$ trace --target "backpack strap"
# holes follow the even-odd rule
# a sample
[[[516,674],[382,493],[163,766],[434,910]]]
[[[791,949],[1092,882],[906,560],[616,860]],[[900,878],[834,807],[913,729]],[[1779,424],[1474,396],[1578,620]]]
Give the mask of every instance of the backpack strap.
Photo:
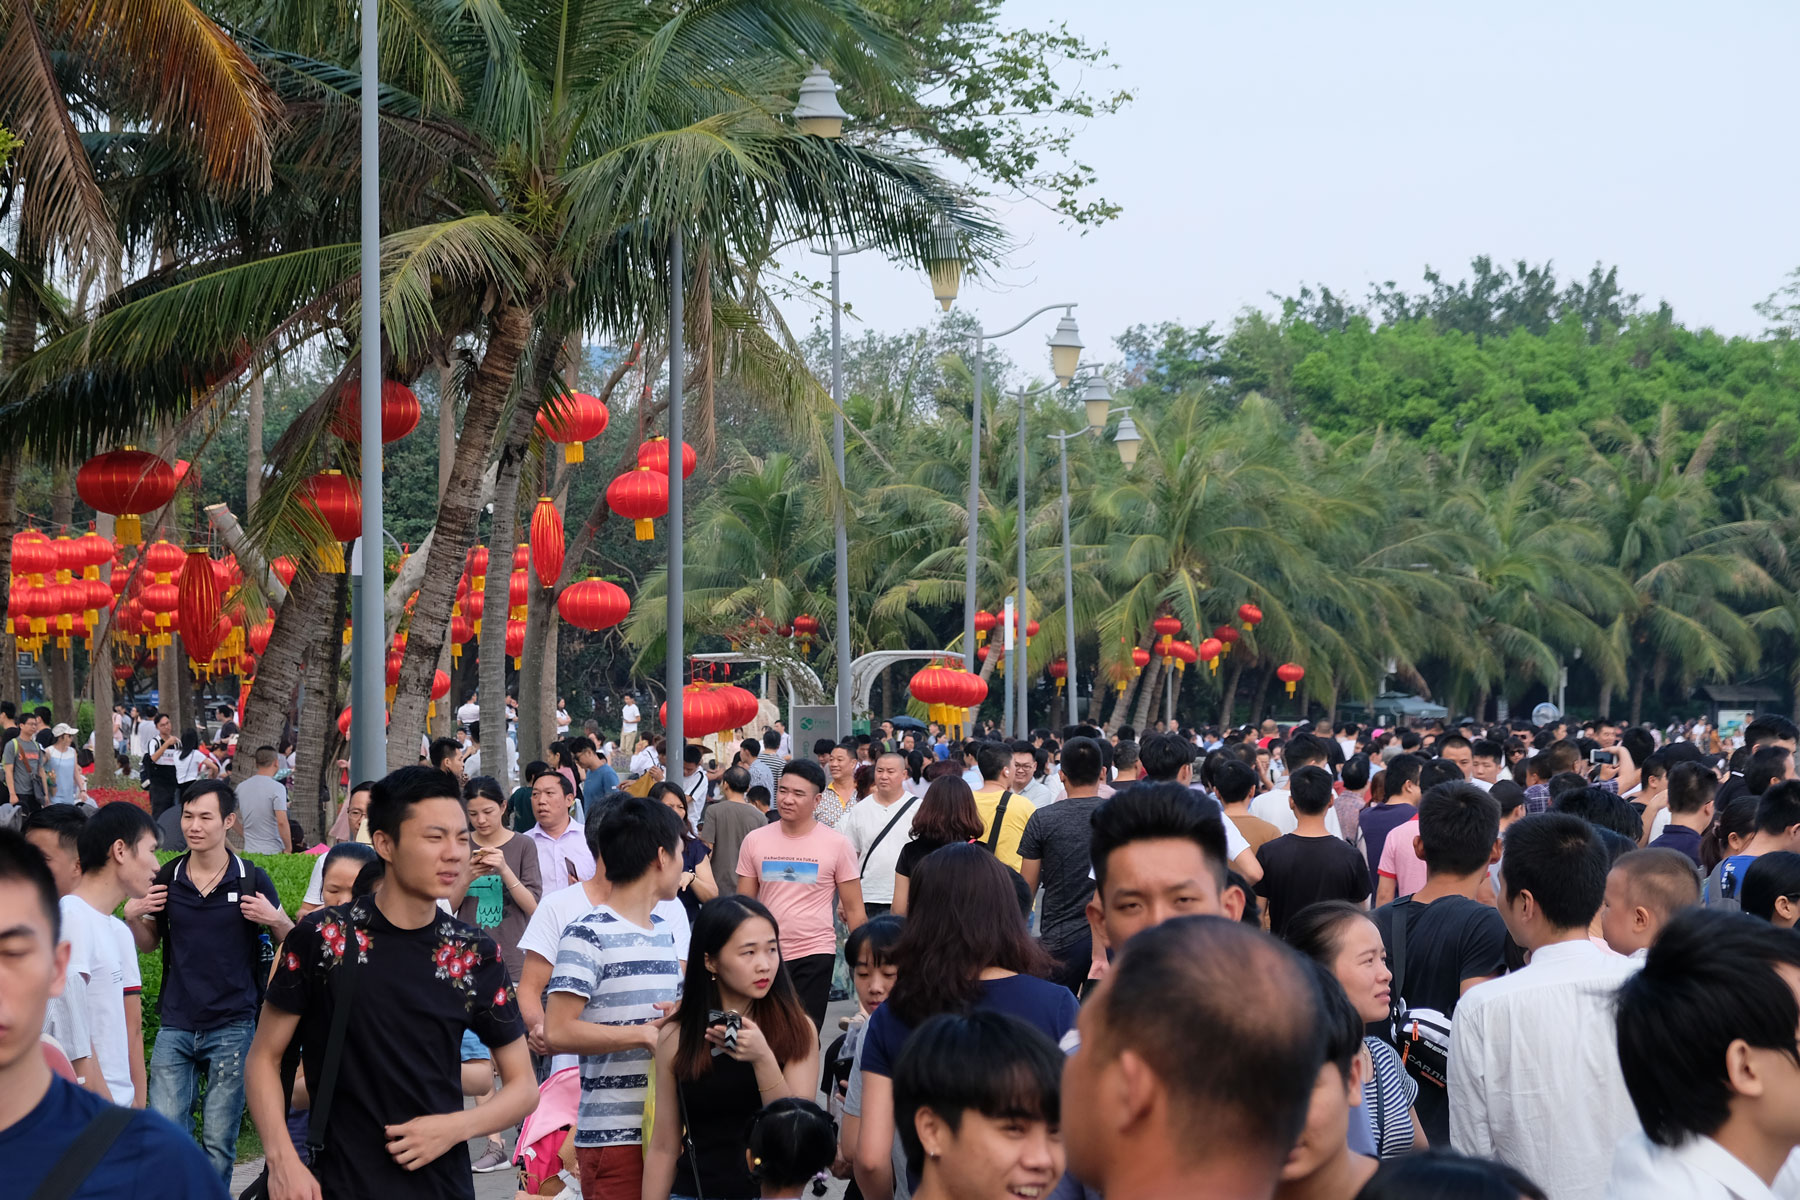
[[[306,1141],[315,1163],[325,1144],[324,1138],[331,1111],[346,1040],[348,1021],[358,973],[355,966],[356,928],[352,919],[345,955],[338,967],[334,987],[334,1003],[331,1024],[325,1047],[319,1087],[311,1102],[311,1111]]]
[[[997,855],[997,848],[1009,802],[1014,793],[1009,789],[1003,790],[998,802],[994,819],[987,838],[984,843],[986,848]]]
[[[136,1109],[109,1104],[93,1117],[55,1163],[30,1196],[30,1200],[69,1200],[100,1164],[107,1152],[136,1116]]]
[[[1406,1006],[1406,1000],[1404,995],[1407,933],[1408,919],[1405,909],[1413,903],[1410,895],[1395,902],[1393,916],[1394,961],[1392,986],[1395,999],[1394,1005],[1396,1012],[1403,1011]]]

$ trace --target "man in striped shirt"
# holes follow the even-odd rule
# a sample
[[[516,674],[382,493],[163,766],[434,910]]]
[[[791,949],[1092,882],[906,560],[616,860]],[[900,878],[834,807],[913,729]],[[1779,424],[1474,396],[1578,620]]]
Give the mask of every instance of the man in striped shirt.
[[[596,842],[605,847],[604,870],[612,889],[607,901],[571,924],[562,934],[548,987],[544,1035],[554,1051],[581,1055],[581,1095],[575,1131],[583,1200],[637,1200],[641,1189],[644,1108],[659,1025],[679,999],[682,970],[670,928],[653,910],[658,902],[675,897],[682,871],[682,821],[666,805],[631,796],[612,803],[599,825]]]

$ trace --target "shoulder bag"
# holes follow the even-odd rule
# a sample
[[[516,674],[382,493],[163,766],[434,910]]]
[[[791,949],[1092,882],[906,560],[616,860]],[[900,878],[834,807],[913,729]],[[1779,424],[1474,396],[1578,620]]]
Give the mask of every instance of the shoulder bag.
[[[876,849],[900,820],[915,804],[918,798],[909,796],[899,810],[887,822],[872,841],[862,857],[860,869],[866,871],[867,865]]]
[[[1409,897],[1395,903],[1393,915],[1394,963],[1392,1040],[1400,1055],[1403,1067],[1420,1084],[1447,1091],[1447,1066],[1452,1019],[1435,1009],[1410,1006],[1402,993],[1405,977],[1407,931],[1408,923],[1405,911],[1416,903]]]
[[[983,844],[992,853],[997,854],[997,847],[1002,833],[1004,820],[1010,799],[1015,794],[1009,789],[1003,791],[999,799],[991,828],[988,835]]]
[[[99,1165],[110,1148],[136,1116],[136,1109],[109,1104],[93,1117],[64,1152],[31,1195],[30,1200],[69,1200]]]

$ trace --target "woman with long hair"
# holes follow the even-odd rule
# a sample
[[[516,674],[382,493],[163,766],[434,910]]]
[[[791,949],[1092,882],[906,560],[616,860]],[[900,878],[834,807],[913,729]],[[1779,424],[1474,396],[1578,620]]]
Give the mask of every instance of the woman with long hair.
[[[1306,906],[1290,920],[1283,935],[1290,945],[1328,970],[1337,980],[1365,1026],[1385,1022],[1391,1017],[1392,972],[1387,964],[1382,935],[1366,911],[1346,901],[1325,901]],[[1368,1065],[1363,1074],[1361,1114],[1352,1114],[1352,1121],[1363,1119],[1368,1123],[1377,1157],[1385,1159],[1414,1152],[1425,1147],[1426,1138],[1412,1109],[1419,1084],[1408,1074],[1393,1046],[1379,1036],[1364,1037]]]
[[[871,1015],[861,1050],[860,1125],[855,1166],[857,1182],[867,1200],[889,1200],[893,1193],[892,1155],[895,1130],[893,1075],[901,1050],[912,1030],[938,1014],[990,1011],[1017,1017],[1057,1043],[1074,1027],[1079,1009],[1073,993],[1048,979],[1055,962],[1031,935],[1008,869],[981,845],[948,845],[920,860],[912,878],[912,902],[903,932],[891,956],[897,973],[891,996]]]
[[[651,1139],[643,1168],[643,1200],[664,1200],[672,1196],[727,1200],[751,1200],[761,1194],[746,1157],[747,1131],[755,1114],[770,1102],[786,1097],[812,1098],[817,1084],[819,1048],[815,1028],[802,1007],[780,958],[778,926],[767,908],[755,899],[733,894],[703,904],[693,927],[681,1002],[659,1035],[655,1055],[655,1108]]]
[[[947,845],[966,843],[982,835],[983,823],[973,800],[973,792],[959,774],[947,773],[930,782],[912,822],[912,840],[901,850],[896,863],[894,902],[891,911],[896,915],[906,915],[911,891],[910,879],[918,863],[927,855]]]
[[[651,787],[647,797],[662,803],[682,819],[682,859],[683,873],[680,879],[677,896],[687,911],[690,922],[696,919],[702,905],[720,894],[710,859],[710,848],[705,841],[694,835],[688,820],[690,798],[682,788],[671,782],[659,782]]]

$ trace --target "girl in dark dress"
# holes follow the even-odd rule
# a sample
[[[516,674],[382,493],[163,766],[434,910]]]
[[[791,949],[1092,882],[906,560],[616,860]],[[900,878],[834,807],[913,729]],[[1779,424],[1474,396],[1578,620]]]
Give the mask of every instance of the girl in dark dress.
[[[655,1109],[651,1141],[644,1165],[644,1195],[706,1198],[710,1200],[754,1200],[762,1194],[746,1154],[750,1121],[765,1105],[784,1097],[811,1098],[817,1083],[819,1050],[816,1031],[799,1002],[779,953],[779,933],[774,918],[760,901],[729,894],[704,904],[694,924],[681,1004],[661,1032],[655,1056]]]

